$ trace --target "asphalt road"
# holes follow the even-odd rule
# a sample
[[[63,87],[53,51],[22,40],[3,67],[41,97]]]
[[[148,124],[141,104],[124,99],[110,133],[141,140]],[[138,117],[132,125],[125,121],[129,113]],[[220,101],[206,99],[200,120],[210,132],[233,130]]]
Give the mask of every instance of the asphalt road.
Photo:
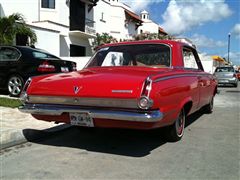
[[[109,129],[92,129],[73,127],[69,129],[55,133],[46,139],[36,140],[2,151],[0,155],[1,161],[1,171],[0,180],[11,179],[209,179],[240,180],[240,117],[240,83],[238,88],[228,87],[223,87],[219,88],[220,92],[216,97],[214,111],[212,114],[206,114],[196,113],[188,118],[188,122],[183,139],[179,142],[175,143],[167,143],[162,139],[160,130],[154,131],[141,131]],[[34,131],[32,128],[25,131]]]

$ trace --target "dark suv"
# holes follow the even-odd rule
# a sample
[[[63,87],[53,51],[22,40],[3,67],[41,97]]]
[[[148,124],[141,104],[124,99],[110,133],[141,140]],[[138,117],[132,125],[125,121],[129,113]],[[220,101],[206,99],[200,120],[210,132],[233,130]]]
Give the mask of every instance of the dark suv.
[[[11,96],[19,96],[21,92],[25,82],[29,77],[34,76],[52,73],[68,72],[76,70],[76,63],[71,61],[62,60],[59,58],[45,51],[29,47],[23,46],[0,46],[0,89],[7,89]]]

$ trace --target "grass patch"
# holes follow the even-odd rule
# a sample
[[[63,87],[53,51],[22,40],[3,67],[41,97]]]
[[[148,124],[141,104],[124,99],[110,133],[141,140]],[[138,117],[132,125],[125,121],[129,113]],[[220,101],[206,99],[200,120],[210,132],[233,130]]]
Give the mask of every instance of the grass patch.
[[[2,97],[0,97],[0,106],[8,107],[12,108],[16,108],[20,106],[21,105],[22,105],[21,101],[18,99],[13,99]]]

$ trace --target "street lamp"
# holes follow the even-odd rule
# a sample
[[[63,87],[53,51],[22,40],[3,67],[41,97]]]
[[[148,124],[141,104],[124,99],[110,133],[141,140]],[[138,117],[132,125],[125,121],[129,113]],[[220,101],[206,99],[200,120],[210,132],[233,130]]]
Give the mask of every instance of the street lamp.
[[[228,36],[228,65],[230,61],[229,59],[230,45],[230,41],[231,33],[229,33]]]

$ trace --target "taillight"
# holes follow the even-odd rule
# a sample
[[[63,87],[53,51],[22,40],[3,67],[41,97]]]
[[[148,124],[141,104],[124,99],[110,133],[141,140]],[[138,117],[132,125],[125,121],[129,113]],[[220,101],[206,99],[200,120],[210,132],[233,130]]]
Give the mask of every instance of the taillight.
[[[233,78],[234,76],[236,79],[237,75],[238,74],[233,74]]]
[[[145,81],[143,85],[143,86],[140,99],[139,98],[138,104],[139,108],[144,109],[150,109],[148,108],[152,107],[153,103],[153,100],[149,98],[152,87],[152,80],[148,77]]]
[[[142,89],[141,96],[145,96],[149,97],[151,89],[152,89],[152,80],[148,77],[145,81]]]
[[[56,71],[55,66],[53,65],[51,65],[46,61],[42,63],[42,65],[41,63],[37,69],[39,72],[52,72]]]
[[[72,69],[73,71],[77,71],[77,68],[76,63],[73,62],[72,65]]]

